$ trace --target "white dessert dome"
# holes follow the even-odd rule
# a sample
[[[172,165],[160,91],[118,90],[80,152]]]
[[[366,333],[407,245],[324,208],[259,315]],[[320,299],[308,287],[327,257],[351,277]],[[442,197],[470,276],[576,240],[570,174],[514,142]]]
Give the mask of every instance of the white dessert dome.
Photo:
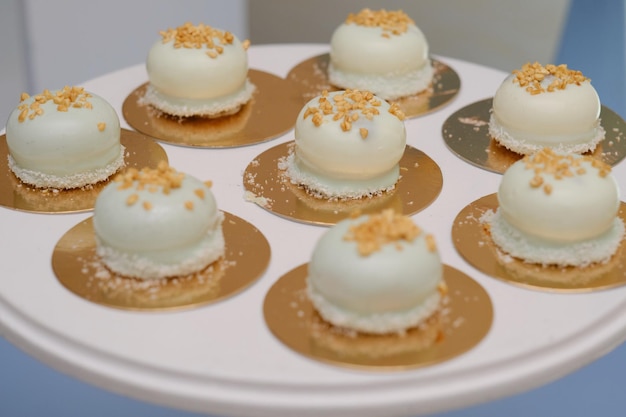
[[[77,188],[104,181],[124,166],[124,148],[120,142],[120,123],[115,109],[102,97],[86,91],[81,87],[67,86],[62,89],[53,91],[45,90],[40,94],[30,96],[23,94],[20,103],[9,116],[6,127],[6,135],[9,167],[19,179],[28,184],[40,188],[51,188],[66,189]]]
[[[224,239],[222,231],[223,213],[218,210],[215,198],[208,185],[193,177],[176,171],[163,161],[156,170],[147,168],[137,170],[132,168],[117,176],[99,195],[96,201],[93,222],[97,243],[97,253],[109,269],[124,276],[146,279],[157,279],[188,274],[199,271],[224,254]]]
[[[547,148],[513,164],[504,174],[497,193],[499,206],[491,225],[491,234],[495,243],[511,255],[534,263],[568,265],[585,265],[606,260],[615,252],[623,236],[623,223],[617,216],[620,204],[619,188],[609,166],[603,162],[590,156],[559,153]]]
[[[604,138],[605,132],[600,123],[601,106],[599,96],[588,78],[579,71],[568,69],[566,65],[542,65],[535,63],[525,65],[504,80],[495,93],[489,126],[490,134],[498,143],[519,154],[531,154],[540,150],[544,147],[549,147],[559,151],[581,153],[594,150],[599,142]]]
[[[395,11],[362,9],[358,14],[350,14],[347,18],[333,33],[330,43],[330,60],[328,73],[330,82],[341,88],[368,90],[384,99],[391,100],[415,94],[428,88],[433,76],[433,70],[429,56],[429,46],[424,34],[402,10]]]
[[[325,198],[358,198],[363,196],[376,194],[394,187],[399,177],[399,162],[404,153],[406,144],[406,132],[403,120],[404,116],[396,104],[390,104],[370,93],[356,90],[325,92],[309,101],[303,108],[297,118],[295,128],[295,149],[288,162],[287,173],[292,182],[304,185],[311,192]]]
[[[146,62],[149,85],[142,101],[170,115],[185,117],[198,116],[215,117],[235,113],[251,98],[254,88],[248,79],[247,41],[242,42],[230,32],[202,24],[196,25],[187,23],[176,28],[161,32],[162,39],[154,43],[149,52]]]
[[[433,314],[439,306],[443,284],[443,267],[433,236],[421,230],[407,217],[387,210],[378,214],[366,215],[341,221],[329,229],[316,244],[308,268],[308,293],[314,306],[323,319],[337,326],[364,332],[382,334],[402,331],[418,325]]]

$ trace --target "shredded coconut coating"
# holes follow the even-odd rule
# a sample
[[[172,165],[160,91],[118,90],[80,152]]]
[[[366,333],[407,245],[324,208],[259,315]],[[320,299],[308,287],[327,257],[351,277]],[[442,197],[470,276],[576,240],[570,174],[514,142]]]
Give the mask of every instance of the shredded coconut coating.
[[[8,165],[11,171],[23,182],[36,188],[47,189],[75,189],[95,184],[106,180],[125,166],[124,154],[125,152],[125,146],[121,145],[119,157],[106,166],[88,171],[62,176],[58,176],[22,168],[18,166],[12,157],[8,154]]]
[[[380,185],[372,185],[370,180],[355,180],[351,181],[345,180],[343,185],[332,185],[322,180],[317,176],[306,172],[300,169],[296,160],[296,156],[294,152],[290,152],[287,156],[281,159],[278,164],[278,169],[285,172],[285,175],[288,181],[303,188],[308,194],[316,198],[331,201],[347,201],[378,197],[395,190],[399,176],[393,176],[393,181],[385,181],[385,177],[389,175],[383,175]]]
[[[430,87],[434,73],[434,69],[429,58],[426,62],[423,67],[410,72],[395,74],[362,74],[339,70],[331,62],[328,69],[329,78],[332,84],[344,88],[350,88],[373,91],[378,97],[387,100],[395,100],[400,98],[414,95],[426,90]]]
[[[499,124],[493,114],[491,114],[488,127],[490,136],[494,138],[500,145],[515,153],[522,155],[529,155],[539,151],[546,146],[542,144],[536,144],[526,140],[517,139],[507,131],[504,127]],[[604,140],[606,132],[600,124],[599,118],[597,124],[593,137],[589,140],[583,143],[561,143],[551,148],[559,152],[580,154],[594,151],[599,143]]]
[[[526,87],[525,91],[533,95],[540,94],[546,92],[553,92],[559,89],[563,90],[569,85],[580,85],[582,82],[590,80],[583,75],[581,71],[568,69],[566,64],[555,65],[551,64],[544,66],[536,62],[532,64],[528,63],[524,64],[520,70],[514,70],[513,72],[516,76],[512,82],[517,83],[522,87]],[[554,76],[551,82],[545,89],[540,83],[548,76]]]
[[[441,291],[437,291],[426,298],[423,302],[411,309],[399,312],[393,311],[364,315],[360,313],[346,310],[335,305],[328,301],[323,295],[319,294],[307,279],[307,294],[318,312],[322,318],[336,326],[352,329],[361,332],[375,334],[380,334],[401,333],[410,328],[418,326],[438,311],[441,305],[442,295]]]
[[[356,14],[350,13],[344,22],[347,24],[354,24],[367,27],[380,27],[383,31],[383,37],[388,37],[391,35],[399,35],[408,31],[408,25],[415,25],[414,21],[404,12],[402,10],[392,11],[388,11],[384,9],[374,11],[366,7]]]
[[[618,216],[614,221],[612,227],[602,235],[596,238],[578,242],[555,244],[531,237],[515,228],[503,219],[499,210],[495,212],[489,210],[479,220],[486,226],[493,241],[498,248],[516,258],[532,263],[548,265],[585,267],[596,263],[600,264],[608,262],[618,249],[624,237],[624,223]]]
[[[199,243],[190,256],[181,262],[173,264],[161,263],[135,253],[126,253],[105,244],[96,236],[97,243],[96,252],[101,259],[104,265],[112,271],[125,277],[130,277],[145,280],[155,280],[178,276],[184,276],[201,270],[224,256],[225,250],[225,242],[221,224],[224,214],[220,214],[219,225],[217,229],[213,230]]]
[[[148,85],[144,96],[139,99],[139,105],[149,105],[160,111],[169,115],[185,118],[190,117],[218,118],[238,113],[244,105],[250,101],[257,87],[248,80],[246,81],[241,89],[227,96],[203,100],[204,99],[182,99],[168,96],[160,92],[152,85]]]

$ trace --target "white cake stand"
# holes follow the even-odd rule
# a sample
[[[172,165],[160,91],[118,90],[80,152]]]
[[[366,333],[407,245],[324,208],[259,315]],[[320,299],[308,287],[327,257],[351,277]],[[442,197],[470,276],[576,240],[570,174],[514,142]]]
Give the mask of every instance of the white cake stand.
[[[475,101],[491,96],[506,74],[485,67],[441,57],[462,76],[461,92],[449,106],[423,117],[407,121],[408,142],[434,159],[443,170],[444,187],[436,202],[413,217],[416,222],[436,235],[444,261],[474,278],[490,293],[495,312],[492,330],[480,344],[467,353],[439,365],[402,372],[383,373],[349,370],[313,361],[289,350],[273,337],[264,324],[261,308],[266,291],[281,275],[307,260],[314,244],[325,228],[290,222],[245,201],[241,175],[249,162],[263,150],[292,138],[292,132],[264,144],[224,150],[194,149],[164,145],[172,165],[200,178],[212,179],[220,207],[256,225],[267,237],[273,250],[269,268],[257,283],[236,297],[204,308],[178,312],[147,313],[123,311],[96,305],[74,295],[59,284],[52,272],[50,258],[57,240],[70,228],[90,214],[44,215],[1,209],[2,238],[0,242],[0,332],[5,338],[52,367],[101,387],[155,403],[211,414],[284,417],[316,415],[369,417],[417,415],[452,409],[517,393],[558,378],[602,356],[626,338],[626,288],[579,294],[561,294],[527,290],[493,279],[476,271],[455,252],[450,236],[452,221],[458,212],[469,203],[496,190],[500,176],[474,167],[449,152],[441,137],[441,125],[452,112]],[[326,45],[293,45],[253,46],[249,52],[251,67],[285,76],[291,67],[305,59],[328,51]],[[86,82],[83,86],[110,101],[121,114],[121,104],[129,92],[148,79],[142,64]],[[623,163],[613,169],[626,196],[626,167]]]

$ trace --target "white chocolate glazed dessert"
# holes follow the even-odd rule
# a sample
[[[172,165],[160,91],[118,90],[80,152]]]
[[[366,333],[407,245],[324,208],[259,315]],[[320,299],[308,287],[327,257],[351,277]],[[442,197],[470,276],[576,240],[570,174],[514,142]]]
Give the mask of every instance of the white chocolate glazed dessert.
[[[309,101],[299,113],[295,126],[295,147],[285,160],[279,163],[279,168],[283,169],[291,182],[303,187],[313,196],[330,200],[337,199],[355,199],[363,197],[379,195],[394,188],[400,176],[399,162],[404,153],[406,144],[406,132],[403,120],[404,116],[396,104],[390,104],[368,92],[356,90],[325,92]]]
[[[601,104],[597,93],[588,78],[579,71],[568,69],[566,65],[542,65],[535,63],[525,65],[504,80],[496,92],[489,124],[490,135],[501,145],[518,154],[531,154],[547,147],[563,152],[583,153],[594,150],[599,142],[604,139],[605,132],[600,123]]]
[[[386,100],[392,100],[416,94],[427,89],[432,81],[434,71],[428,55],[429,47],[424,35],[411,19],[402,11],[395,11],[362,9],[358,14],[350,14],[344,22],[333,33],[330,44],[331,49],[328,76],[331,84],[344,89],[354,89],[367,90]]]
[[[252,97],[256,87],[248,80],[247,41],[242,42],[232,33],[201,24],[194,26],[190,22],[176,28],[161,32],[162,40],[155,42],[149,52],[146,63],[149,83],[141,103],[149,105],[169,115],[180,117],[191,117],[195,116],[211,118],[237,113]]]
[[[157,169],[144,168],[140,170],[132,168],[116,176],[114,180],[103,189],[96,201],[93,222],[96,238],[96,251],[105,266],[114,272],[123,276],[147,280],[181,276],[200,271],[224,255],[225,242],[222,230],[223,213],[219,211],[209,184],[175,170],[162,161]]]
[[[437,311],[446,288],[443,278],[443,266],[433,237],[416,226],[409,217],[386,210],[378,214],[361,216],[344,220],[327,230],[315,246],[308,268],[307,291],[313,305],[323,319],[338,327],[366,333],[381,334],[401,332],[420,325]]]
[[[37,188],[52,189],[71,189],[84,187],[106,180],[124,166],[124,147],[120,143],[120,124],[118,116],[112,106],[102,98],[86,91],[81,87],[67,87],[54,91],[45,90],[40,94],[30,96],[24,93],[19,104],[9,117],[6,127],[6,136],[8,151],[8,165],[11,170],[22,182]]]
[[[527,156],[512,165],[504,174],[497,193],[499,206],[496,212],[489,212],[480,220],[486,223],[494,243],[505,253],[528,262],[547,265],[583,267],[595,263],[607,262],[617,250],[623,238],[625,228],[622,221],[617,215],[620,204],[618,186],[609,166],[603,162],[592,157],[575,154],[561,154],[547,148],[531,156]]]

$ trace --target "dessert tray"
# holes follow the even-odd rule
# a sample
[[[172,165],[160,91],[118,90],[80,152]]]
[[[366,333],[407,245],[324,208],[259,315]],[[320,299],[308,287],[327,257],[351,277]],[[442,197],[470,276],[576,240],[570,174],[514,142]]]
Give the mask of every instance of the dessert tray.
[[[475,281],[492,301],[493,321],[485,337],[464,353],[439,362],[408,369],[365,369],[344,367],[316,360],[292,350],[276,338],[266,323],[263,309],[268,292],[282,277],[299,266],[308,263],[312,249],[327,227],[295,221],[279,216],[247,200],[242,178],[248,164],[268,149],[293,140],[290,131],[268,142],[226,149],[211,149],[161,144],[172,167],[212,182],[219,208],[251,224],[266,238],[272,251],[267,269],[257,280],[238,294],[200,307],[171,311],[134,311],[96,304],[71,292],[56,279],[51,261],[57,242],[74,226],[90,217],[91,213],[53,215],[0,208],[4,239],[0,239],[0,335],[53,368],[103,388],[154,403],[216,415],[249,416],[414,416],[458,408],[532,389],[573,371],[615,348],[626,339],[626,286],[581,293],[551,292],[522,287],[491,277],[471,265],[457,252],[451,235],[455,218],[469,204],[496,191],[501,175],[465,162],[449,149],[441,135],[443,124],[452,113],[493,94],[506,73],[451,58],[436,57],[458,73],[462,87],[448,106],[406,122],[408,145],[423,152],[441,168],[443,187],[432,203],[411,216],[418,225],[435,236],[444,263]],[[284,77],[299,63],[328,52],[328,45],[253,45],[249,51],[250,67]],[[143,63],[88,81],[84,87],[109,100],[121,116],[123,101],[147,79]],[[622,161],[612,168],[626,196],[626,165]]]

